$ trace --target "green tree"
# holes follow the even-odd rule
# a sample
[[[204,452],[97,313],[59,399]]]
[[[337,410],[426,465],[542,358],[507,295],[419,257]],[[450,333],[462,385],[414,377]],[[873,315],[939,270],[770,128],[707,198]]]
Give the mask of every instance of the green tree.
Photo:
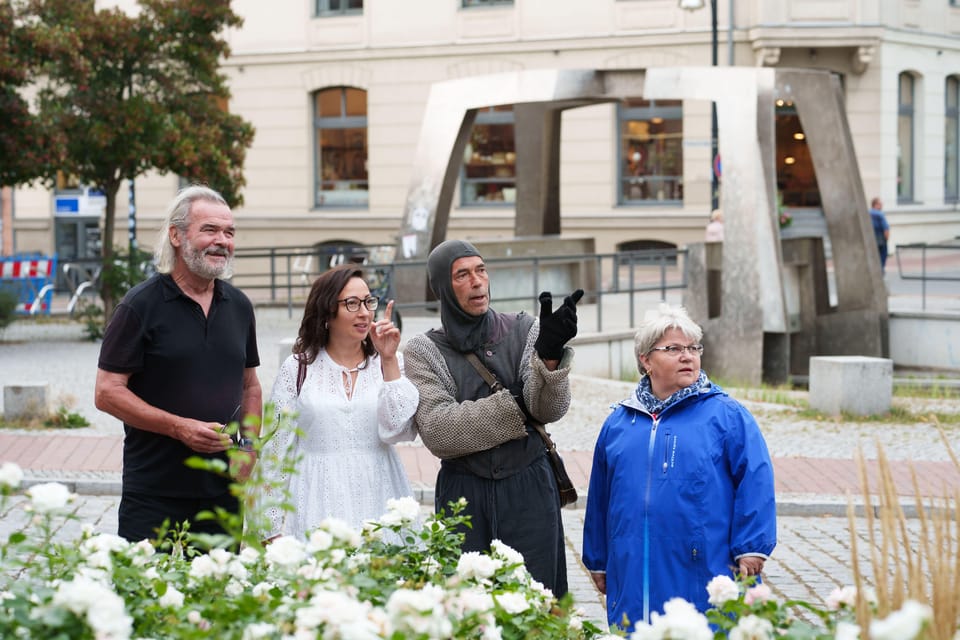
[[[229,0],[139,0],[139,10],[128,14],[116,8],[97,9],[93,0],[29,0],[32,15],[41,32],[41,43],[52,51],[38,78],[38,108],[44,128],[61,133],[63,142],[59,159],[49,165],[46,178],[51,181],[58,170],[76,177],[82,183],[100,189],[106,198],[102,251],[104,275],[117,266],[113,258],[117,196],[122,183],[154,170],[163,173],[173,172],[193,182],[204,183],[220,191],[231,205],[240,205],[245,154],[253,139],[253,126],[226,110],[230,94],[219,64],[230,52],[223,32],[243,22],[231,9]],[[102,287],[105,316],[108,320],[116,303],[116,291]]]
[[[44,155],[46,149],[56,148],[56,144],[43,142],[43,134],[36,117],[30,112],[29,105],[20,90],[30,82],[31,73],[43,58],[44,52],[37,39],[34,26],[23,20],[21,1],[0,2],[0,186],[12,186],[32,181],[43,174],[43,166],[49,164],[51,158]]]

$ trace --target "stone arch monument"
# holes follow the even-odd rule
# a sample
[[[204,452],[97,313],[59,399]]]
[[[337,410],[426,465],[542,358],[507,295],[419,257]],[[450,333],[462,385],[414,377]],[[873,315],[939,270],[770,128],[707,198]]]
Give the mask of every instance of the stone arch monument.
[[[626,98],[713,100],[717,107],[720,155],[724,158],[721,206],[725,214],[725,244],[708,265],[707,248],[701,244],[689,246],[689,288],[683,302],[706,331],[704,365],[713,375],[744,382],[783,381],[792,373],[805,373],[808,356],[847,354],[882,356],[888,352],[888,320],[885,291],[838,80],[826,71],[741,67],[666,67],[634,70],[528,70],[457,79],[433,85],[426,107],[397,245],[397,263],[425,260],[431,249],[446,238],[450,209],[466,144],[478,109],[496,105],[514,104],[517,184],[515,236],[528,238],[560,235],[559,180],[560,117],[563,110]],[[822,242],[803,238],[781,245],[776,208],[774,113],[776,98],[793,99],[808,140],[833,249],[836,305],[830,303]],[[399,299],[422,300],[428,295],[425,269],[398,269],[395,276]],[[709,305],[708,273],[715,276],[721,304]]]

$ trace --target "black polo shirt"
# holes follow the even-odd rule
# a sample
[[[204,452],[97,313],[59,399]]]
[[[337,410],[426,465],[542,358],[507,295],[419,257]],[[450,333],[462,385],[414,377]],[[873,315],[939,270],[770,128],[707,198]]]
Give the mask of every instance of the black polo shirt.
[[[201,305],[182,293],[169,274],[158,274],[130,290],[118,306],[106,329],[98,365],[104,371],[131,374],[128,385],[131,391],[151,405],[181,416],[224,423],[237,418],[236,407],[241,404],[244,370],[260,365],[256,339],[255,316],[252,304],[242,292],[228,283],[217,279],[209,312],[205,318]],[[178,440],[124,424],[123,490],[150,495],[195,498],[221,495],[228,490],[229,481],[212,473],[186,468],[184,459],[194,456],[226,458],[225,454],[199,454]]]

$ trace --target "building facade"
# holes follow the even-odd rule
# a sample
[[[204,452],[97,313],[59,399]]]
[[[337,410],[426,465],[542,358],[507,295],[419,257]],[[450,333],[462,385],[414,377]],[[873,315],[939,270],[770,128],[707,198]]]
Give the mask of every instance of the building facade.
[[[233,54],[223,63],[233,92],[229,108],[254,125],[257,133],[245,165],[244,205],[236,210],[240,247],[301,247],[328,243],[395,244],[427,98],[432,83],[466,76],[542,68],[635,69],[665,66],[755,65],[827,69],[839,75],[867,201],[877,195],[884,201],[893,244],[943,241],[960,235],[960,6],[952,0],[720,0],[689,10],[689,0],[455,0],[234,0],[233,9],[245,19],[242,27],[228,34]],[[712,154],[710,103],[693,101],[651,101],[638,96],[618,104],[603,104],[565,111],[562,120],[559,198],[563,235],[593,238],[598,253],[638,247],[679,246],[702,240],[712,207],[714,174],[722,190],[722,160]],[[508,105],[493,105],[479,112],[463,159],[448,235],[471,239],[509,238],[513,234],[516,196],[513,109]],[[77,184],[58,190],[19,188],[5,197],[14,252],[59,252],[62,262],[96,250],[99,224],[96,199]],[[817,215],[818,190],[800,124],[790,104],[778,104],[776,164],[781,199],[797,220]],[[139,246],[151,247],[164,207],[180,185],[177,176],[148,176],[135,181]],[[125,239],[127,220],[118,206],[117,241]]]

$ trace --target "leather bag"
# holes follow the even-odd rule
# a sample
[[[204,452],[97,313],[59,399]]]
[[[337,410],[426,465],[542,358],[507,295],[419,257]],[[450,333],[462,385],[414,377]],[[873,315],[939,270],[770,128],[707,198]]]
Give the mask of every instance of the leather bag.
[[[545,429],[544,425],[528,416],[528,422],[538,433],[544,443],[549,461],[553,471],[559,495],[561,507],[576,503],[578,497],[577,492],[570,479],[561,456],[559,454],[554,443]],[[500,391],[504,388],[496,377],[482,362],[474,353],[466,353],[465,357],[487,383],[494,392]]]

